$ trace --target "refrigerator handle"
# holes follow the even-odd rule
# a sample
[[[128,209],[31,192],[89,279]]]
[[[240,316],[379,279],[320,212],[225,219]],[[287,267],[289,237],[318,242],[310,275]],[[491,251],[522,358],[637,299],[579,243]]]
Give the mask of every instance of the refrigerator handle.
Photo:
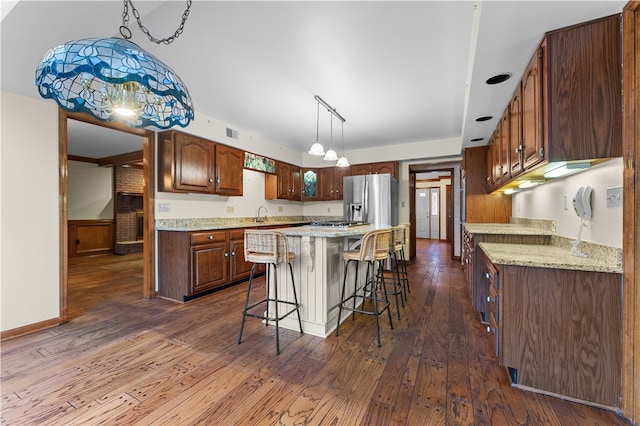
[[[369,183],[367,179],[365,178],[363,186],[363,193],[362,195],[363,205],[362,207],[364,211],[362,216],[364,222],[368,222],[368,218],[369,202],[368,197],[369,199],[369,188],[368,190]]]

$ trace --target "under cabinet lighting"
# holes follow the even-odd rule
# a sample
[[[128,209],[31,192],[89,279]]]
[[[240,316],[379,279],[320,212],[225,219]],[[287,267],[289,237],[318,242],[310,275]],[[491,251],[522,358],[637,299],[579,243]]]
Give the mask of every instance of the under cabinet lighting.
[[[542,181],[531,180],[528,180],[524,181],[519,184],[519,188],[524,189],[535,187],[542,184],[544,182]]]
[[[556,178],[565,176],[579,172],[590,168],[590,163],[587,162],[583,163],[562,163],[557,167],[553,169],[549,170],[544,173],[544,178]]]

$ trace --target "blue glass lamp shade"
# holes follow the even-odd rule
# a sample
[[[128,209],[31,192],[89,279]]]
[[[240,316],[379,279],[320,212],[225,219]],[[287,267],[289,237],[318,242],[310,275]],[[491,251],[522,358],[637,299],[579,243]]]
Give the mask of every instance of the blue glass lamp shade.
[[[42,97],[55,100],[61,108],[67,111],[88,113],[102,121],[110,121],[116,119],[116,114],[121,114],[128,125],[134,127],[154,126],[160,129],[167,129],[177,125],[185,128],[194,117],[192,101],[185,85],[173,70],[132,42],[118,38],[93,38],[71,41],[48,51],[37,68],[35,82]]]

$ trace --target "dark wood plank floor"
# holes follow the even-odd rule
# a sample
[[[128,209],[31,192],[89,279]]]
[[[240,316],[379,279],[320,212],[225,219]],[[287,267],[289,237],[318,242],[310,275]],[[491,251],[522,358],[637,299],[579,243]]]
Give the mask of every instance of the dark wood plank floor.
[[[108,256],[75,259],[70,262],[69,293],[70,322],[59,327],[3,342],[1,352],[2,425],[95,425],[102,424],[181,425],[201,424],[230,425],[312,424],[317,425],[624,425],[629,424],[612,412],[510,387],[507,373],[498,366],[482,324],[472,310],[459,262],[451,261],[449,244],[420,239],[417,245],[418,257],[410,264],[411,295],[399,321],[394,317],[395,330],[390,330],[386,321],[382,322],[382,349],[376,346],[372,318],[358,317],[355,322],[346,321],[338,339],[333,335],[325,339],[288,331],[281,332],[281,356],[275,356],[274,327],[264,327],[258,320],[248,321],[242,345],[236,344],[246,283],[182,304],[160,299],[142,299],[142,264],[140,255]]]

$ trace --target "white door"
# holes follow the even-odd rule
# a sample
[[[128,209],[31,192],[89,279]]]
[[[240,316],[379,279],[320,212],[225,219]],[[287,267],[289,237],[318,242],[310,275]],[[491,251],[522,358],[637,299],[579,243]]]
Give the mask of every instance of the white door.
[[[440,203],[439,188],[431,188],[430,193],[430,239],[440,239],[440,218],[439,211]]]
[[[416,192],[415,204],[416,214],[416,238],[429,238],[430,234],[429,207],[429,203],[430,191],[427,189],[417,189]]]

